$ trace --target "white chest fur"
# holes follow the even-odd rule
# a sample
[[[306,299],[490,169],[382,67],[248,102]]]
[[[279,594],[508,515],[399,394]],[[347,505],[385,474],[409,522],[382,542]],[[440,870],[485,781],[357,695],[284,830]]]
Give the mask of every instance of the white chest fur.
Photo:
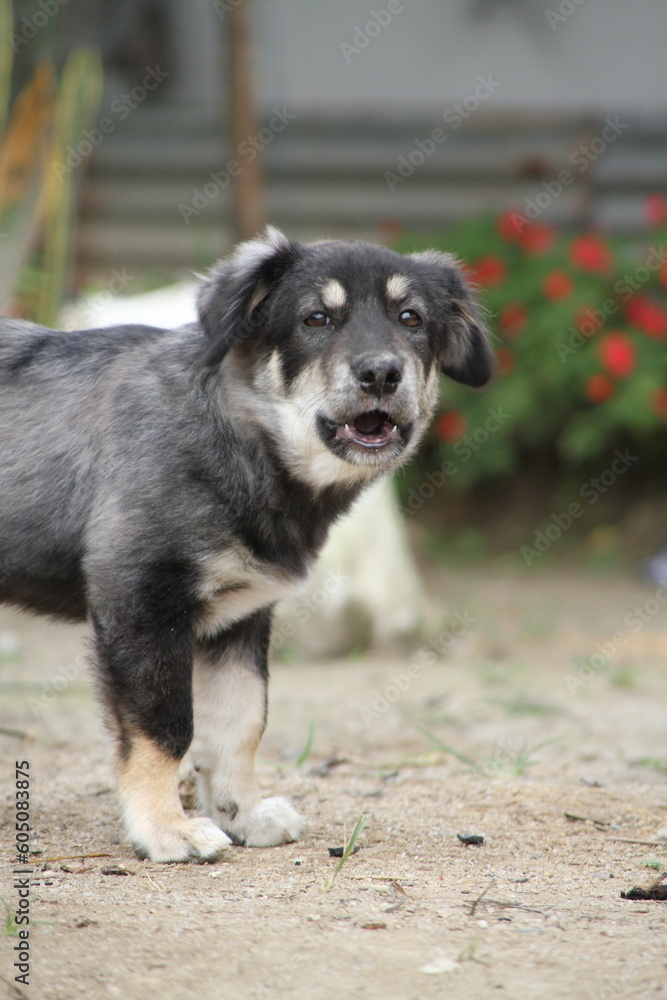
[[[263,607],[293,595],[305,583],[305,577],[297,577],[282,573],[257,559],[241,545],[236,545],[206,560],[203,566],[203,578],[200,587],[200,596],[205,606],[205,612],[198,625],[198,634],[202,637],[212,635],[221,629],[248,616]]]

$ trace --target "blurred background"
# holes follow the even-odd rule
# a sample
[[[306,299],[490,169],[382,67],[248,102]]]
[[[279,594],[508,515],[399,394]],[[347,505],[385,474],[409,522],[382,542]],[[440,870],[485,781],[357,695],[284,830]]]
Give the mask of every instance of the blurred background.
[[[443,379],[439,412],[417,459],[336,528],[309,590],[281,611],[274,625],[270,720],[260,753],[259,780],[267,793],[294,795],[311,826],[303,845],[235,858],[220,871],[150,872],[151,888],[117,834],[109,769],[81,632],[0,608],[0,739],[32,764],[36,848],[64,867],[39,883],[35,973],[49,978],[39,996],[108,996],[145,997],[161,979],[170,997],[219,997],[221,981],[245,995],[341,996],[498,996],[584,997],[665,995],[665,954],[659,951],[659,903],[625,903],[618,890],[651,883],[667,869],[665,714],[667,695],[667,2],[650,0],[0,0],[0,309],[60,329],[137,322],[169,326],[194,316],[195,273],[270,222],[298,240],[359,237],[408,251],[432,246],[458,255],[485,309],[499,370],[491,387],[478,393]],[[326,844],[343,843],[362,813],[370,819],[355,874],[329,894],[318,893]],[[75,850],[128,865],[138,877],[113,881],[68,860]],[[456,977],[421,976],[434,955],[455,959]],[[486,847],[461,847],[455,832],[486,834]]]
[[[566,168],[574,175],[562,196],[538,202],[541,218],[569,228],[596,225],[634,233],[643,226],[643,200],[667,183],[666,80],[663,47],[667,29],[667,9],[657,0],[641,0],[629,7],[620,0],[404,0],[372,4],[249,0],[13,0],[13,92],[28,81],[41,59],[53,60],[59,73],[77,46],[91,46],[101,55],[105,84],[86,125],[91,130],[105,118],[109,128],[90,153],[83,134],[68,137],[82,159],[76,236],[78,281],[122,265],[167,276],[207,264],[239,235],[235,196],[242,174],[257,172],[255,217],[284,227],[299,239],[321,238],[323,234],[373,238],[396,227],[436,234],[452,223],[485,211],[521,208]],[[231,161],[240,163],[241,175],[228,178]],[[433,129],[444,132],[431,147]]]
[[[167,324],[192,316],[193,271],[204,269],[235,242],[273,223],[295,238],[356,237],[384,242],[402,251],[433,246],[458,254],[486,309],[498,362],[498,378],[485,394],[443,384],[441,411],[419,459],[395,483],[404,526],[395,528],[397,550],[408,532],[422,575],[441,560],[482,565],[489,556],[530,571],[565,559],[594,572],[638,572],[654,586],[667,572],[658,552],[667,532],[665,425],[667,418],[667,104],[667,6],[657,0],[487,0],[378,0],[376,4],[249,0],[1,0],[1,196],[0,287],[5,311],[53,325],[105,325],[123,319]],[[393,611],[423,600],[414,565],[392,568]]]

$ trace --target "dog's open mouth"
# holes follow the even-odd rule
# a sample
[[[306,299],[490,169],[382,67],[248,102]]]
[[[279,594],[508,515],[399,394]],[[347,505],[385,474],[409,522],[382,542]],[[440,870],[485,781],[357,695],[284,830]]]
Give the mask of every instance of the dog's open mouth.
[[[413,424],[411,420],[406,421],[383,410],[378,409],[359,413],[350,412],[348,416],[334,420],[329,419],[322,414],[318,415],[318,431],[322,440],[334,453],[352,464],[377,467],[393,462],[404,450],[412,436]]]
[[[378,449],[399,440],[401,436],[399,428],[386,412],[375,410],[357,416],[349,422],[337,426],[335,436],[337,441],[348,441],[366,448]]]

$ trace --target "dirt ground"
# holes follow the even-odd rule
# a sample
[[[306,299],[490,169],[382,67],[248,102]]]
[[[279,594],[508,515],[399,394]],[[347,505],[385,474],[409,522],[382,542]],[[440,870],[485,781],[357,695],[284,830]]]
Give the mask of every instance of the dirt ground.
[[[259,771],[266,793],[290,795],[309,822],[303,842],[273,849],[232,848],[215,865],[161,865],[138,861],[122,841],[105,738],[81,659],[81,633],[4,611],[0,618],[0,658],[3,842],[1,897],[8,911],[0,983],[4,996],[54,1000],[271,998],[408,1000],[509,998],[516,1000],[667,998],[667,902],[625,900],[620,892],[652,883],[667,866],[667,612],[652,590],[625,576],[594,576],[578,570],[521,573],[499,563],[444,575],[437,584],[451,612],[450,628],[433,641],[439,656],[381,654],[334,663],[276,663],[273,667],[269,726],[261,749]],[[14,759],[30,762],[34,871],[31,888],[30,987],[14,984],[12,917],[19,900],[13,882]],[[327,847],[341,845],[360,816],[367,818],[358,853],[348,859],[335,879]],[[456,834],[483,834],[483,845],[464,846]],[[114,866],[131,874],[103,874]]]

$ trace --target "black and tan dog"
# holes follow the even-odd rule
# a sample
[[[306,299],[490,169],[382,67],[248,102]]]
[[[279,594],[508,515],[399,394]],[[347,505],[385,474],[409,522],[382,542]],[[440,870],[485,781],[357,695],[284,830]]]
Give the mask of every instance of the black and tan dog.
[[[117,737],[117,774],[127,831],[137,854],[159,862],[213,858],[230,842],[266,846],[297,839],[303,823],[286,798],[259,799],[253,759],[265,725],[268,647],[273,604],[302,584],[334,520],[346,511],[364,486],[403,463],[414,451],[434,411],[440,372],[475,387],[488,381],[492,358],[478,310],[453,259],[431,251],[407,256],[363,242],[294,243],[272,228],[264,237],[241,245],[205,279],[199,297],[199,322],[169,330],[134,325],[64,334],[9,318],[0,322],[0,600],[70,621],[90,620],[97,670],[109,722]],[[178,766],[191,743],[203,817],[187,818],[178,799]]]

